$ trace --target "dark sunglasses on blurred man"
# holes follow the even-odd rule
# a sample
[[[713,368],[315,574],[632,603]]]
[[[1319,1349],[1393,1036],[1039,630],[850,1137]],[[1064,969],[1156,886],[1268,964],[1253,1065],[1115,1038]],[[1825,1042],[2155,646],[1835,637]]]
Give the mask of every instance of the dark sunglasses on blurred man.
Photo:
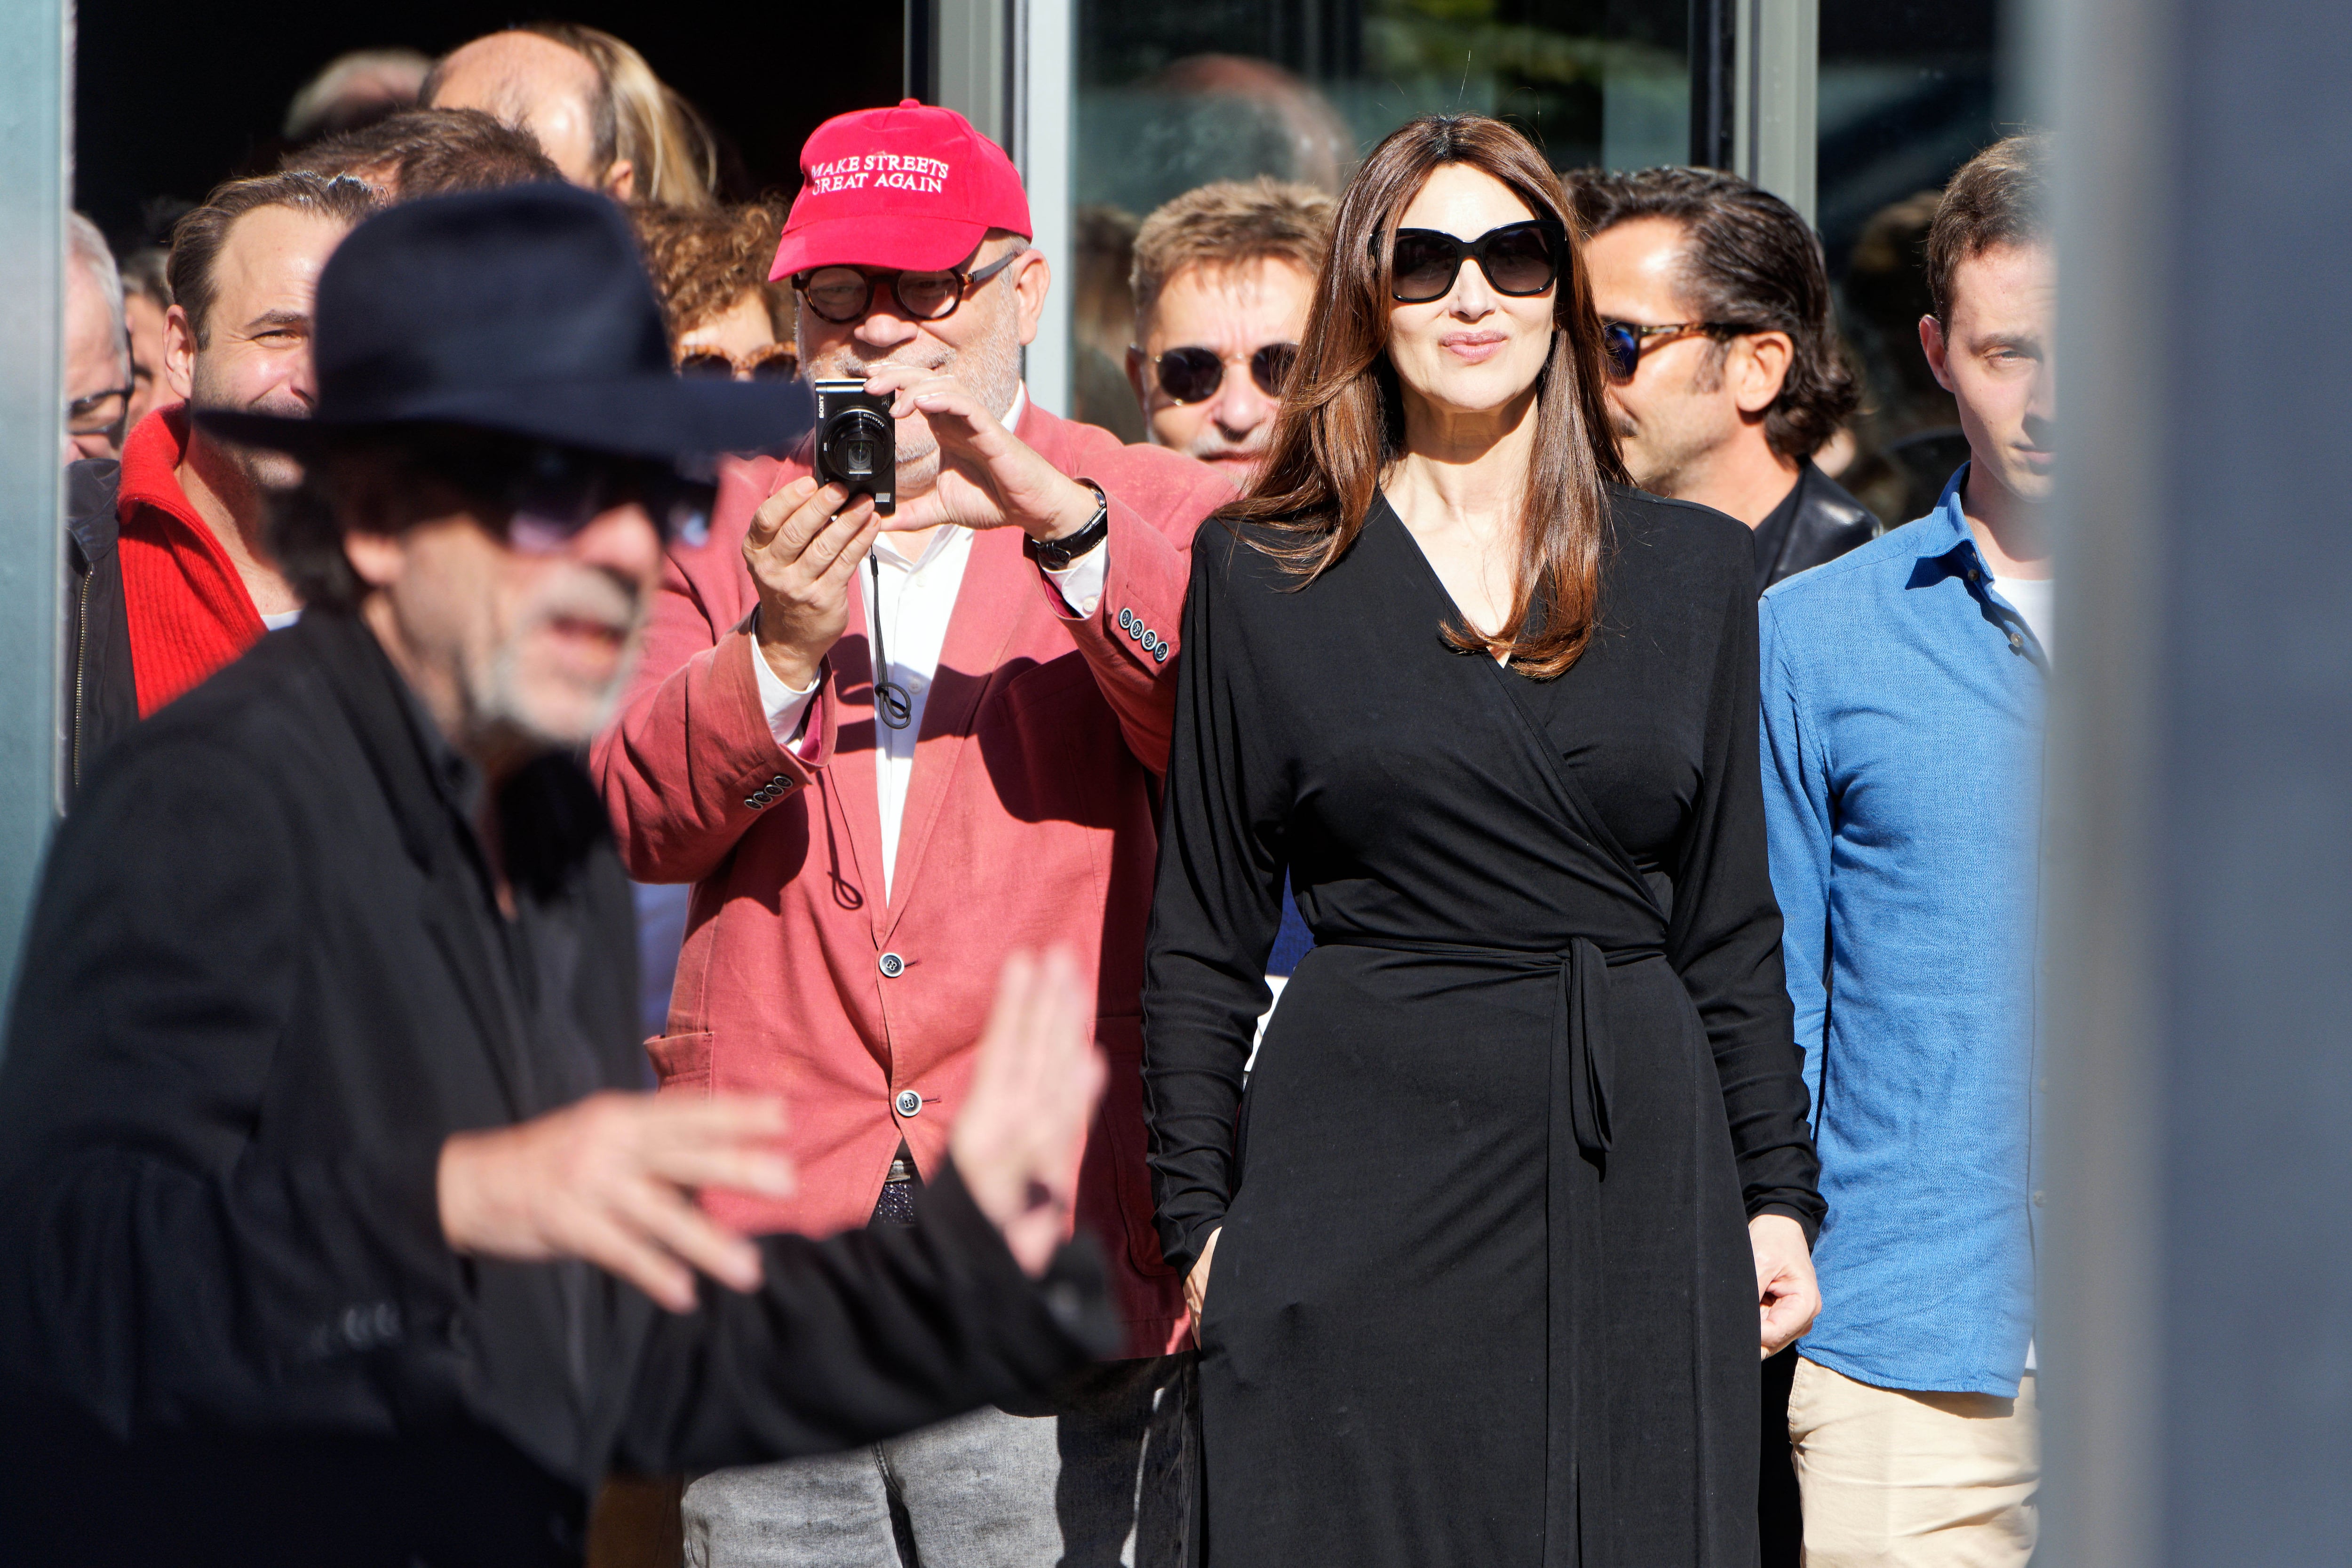
[[[698,347],[678,354],[676,363],[680,374],[741,380],[790,380],[798,374],[799,362],[793,344],[777,343],[757,349],[739,357],[716,345]]]
[[[505,537],[515,549],[536,554],[558,552],[600,516],[631,500],[639,503],[665,541],[684,538],[692,542],[707,532],[716,484],[659,459],[635,458],[486,432],[451,429],[415,441],[407,460],[472,499],[504,523]]]

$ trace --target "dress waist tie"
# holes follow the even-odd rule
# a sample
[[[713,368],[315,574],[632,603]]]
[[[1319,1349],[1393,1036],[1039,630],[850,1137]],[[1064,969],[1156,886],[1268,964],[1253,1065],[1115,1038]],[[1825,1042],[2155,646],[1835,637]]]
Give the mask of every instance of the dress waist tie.
[[[1614,1144],[1609,1104],[1615,1063],[1605,1022],[1605,970],[1664,955],[1663,944],[1644,943],[1605,950],[1588,937],[1572,938],[1567,947],[1552,954],[1489,946],[1352,936],[1335,940],[1324,945],[1355,946],[1473,963],[1495,963],[1531,973],[1554,970],[1558,986],[1553,1019],[1550,1057],[1555,1112],[1559,1109],[1559,1088],[1566,1084],[1569,1127],[1580,1152],[1604,1155]]]
[[[1349,937],[1327,945],[1352,945],[1558,975],[1550,1049],[1547,1146],[1547,1369],[1543,1568],[1620,1568],[1605,1509],[1590,1518],[1582,1505],[1586,1492],[1611,1498],[1607,1384],[1612,1371],[1584,1338],[1583,1327],[1611,1310],[1610,1285],[1598,1263],[1605,1254],[1595,1199],[1613,1139],[1610,1101],[1615,1065],[1605,1013],[1607,970],[1664,955],[1662,943],[1643,943],[1607,950],[1581,936],[1553,954],[1475,945]],[[1571,1137],[1578,1152],[1565,1152]]]

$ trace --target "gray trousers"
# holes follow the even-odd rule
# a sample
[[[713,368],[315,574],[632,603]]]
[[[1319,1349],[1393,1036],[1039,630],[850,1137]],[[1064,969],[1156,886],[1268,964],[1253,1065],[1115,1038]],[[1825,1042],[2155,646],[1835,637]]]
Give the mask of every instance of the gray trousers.
[[[683,1497],[685,1563],[691,1568],[1175,1568],[1186,1562],[1198,1476],[1193,1355],[1104,1363],[1086,1372],[1036,1413],[1014,1414],[991,1407],[869,1447],[809,1459],[713,1472],[693,1479]]]

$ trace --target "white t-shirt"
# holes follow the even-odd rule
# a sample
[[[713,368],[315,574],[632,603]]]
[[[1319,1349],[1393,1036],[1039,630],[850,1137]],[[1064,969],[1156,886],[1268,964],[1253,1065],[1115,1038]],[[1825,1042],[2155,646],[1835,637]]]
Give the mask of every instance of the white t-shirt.
[[[2053,579],[2045,577],[2036,579],[2016,578],[1997,578],[1992,581],[1995,590],[2022,617],[2041,646],[2045,657],[2055,658],[2052,637],[2053,619]]]

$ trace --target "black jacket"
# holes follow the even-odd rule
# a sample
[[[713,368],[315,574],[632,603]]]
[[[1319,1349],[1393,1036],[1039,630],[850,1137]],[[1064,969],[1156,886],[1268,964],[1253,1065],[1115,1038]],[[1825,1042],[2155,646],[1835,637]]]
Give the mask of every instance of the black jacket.
[[[1884,531],[1880,520],[1809,459],[1803,464],[1795,488],[1754,531],[1757,572],[1756,591],[1759,595],[1774,583],[1836,558]]]
[[[1098,1269],[1067,1253],[1042,1289],[1025,1279],[950,1172],[927,1190],[920,1223],[907,1231],[767,1240],[767,1284],[750,1297],[707,1286],[701,1310],[681,1318],[583,1265],[497,1265],[454,1257],[440,1237],[435,1184],[440,1146],[453,1131],[515,1122],[596,1085],[642,1086],[628,892],[598,800],[569,758],[526,768],[499,795],[509,875],[548,942],[572,944],[551,994],[575,1050],[569,1074],[530,1047],[506,940],[467,829],[430,773],[421,712],[362,623],[317,610],[126,737],[97,767],[49,857],[0,1075],[0,1561],[550,1563],[575,1559],[589,1492],[609,1468],[661,1474],[846,1447],[1041,1389],[1112,1342]]]
[[[118,543],[120,463],[110,458],[70,463],[67,469],[67,657],[63,665],[68,798],[78,793],[96,756],[139,719]]]

